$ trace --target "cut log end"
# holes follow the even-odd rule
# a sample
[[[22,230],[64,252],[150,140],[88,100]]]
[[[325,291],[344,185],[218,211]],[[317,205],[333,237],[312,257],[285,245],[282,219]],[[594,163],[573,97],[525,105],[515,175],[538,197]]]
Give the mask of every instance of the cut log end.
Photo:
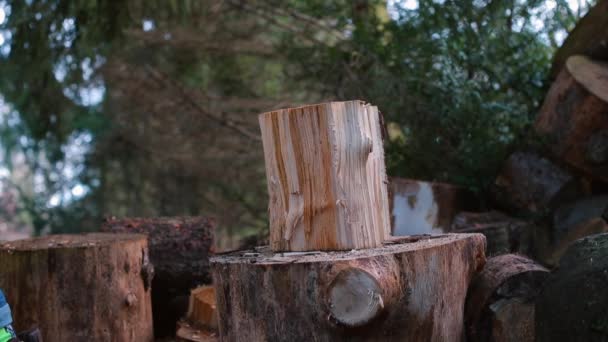
[[[142,234],[127,234],[93,233],[88,234],[74,235],[51,235],[28,239],[5,242],[0,243],[0,250],[19,251],[30,251],[54,249],[61,249],[110,246],[116,243],[122,243],[140,240],[147,240],[146,236]]]
[[[578,55],[567,58],[566,65],[567,69],[577,82],[590,92],[605,102],[608,102],[608,64],[592,60],[586,56]]]
[[[384,307],[383,298],[383,292],[377,280],[371,274],[359,269],[348,269],[340,272],[336,277],[330,286],[329,301],[330,310],[332,317],[339,323],[351,327],[355,327],[362,326],[370,322],[377,317]]]

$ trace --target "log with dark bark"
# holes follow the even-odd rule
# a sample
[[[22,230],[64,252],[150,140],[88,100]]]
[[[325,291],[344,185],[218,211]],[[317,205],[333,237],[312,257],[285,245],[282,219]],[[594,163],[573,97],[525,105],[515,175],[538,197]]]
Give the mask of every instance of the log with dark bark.
[[[566,252],[560,260],[559,267],[552,273],[538,298],[536,306],[536,341],[540,342],[557,341],[580,341],[591,342],[608,341],[608,316],[607,312],[608,298],[607,284],[608,264],[608,232],[587,237],[576,241]]]
[[[107,219],[102,226],[102,231],[118,233],[140,233],[148,235],[149,239],[150,258],[155,267],[155,276],[152,283],[152,302],[153,306],[155,334],[159,336],[174,335],[176,322],[186,313],[191,289],[199,285],[210,283],[209,257],[213,250],[213,234],[216,222],[206,217],[176,217],[174,218],[141,218]]]
[[[484,249],[485,238],[479,234],[451,234],[443,236],[418,238],[395,239],[383,247],[345,252],[316,252],[272,253],[268,247],[212,257],[212,266],[214,281],[217,293],[220,337],[222,341],[290,341],[460,341],[463,334],[463,307],[469,281],[485,262]]]
[[[584,172],[590,177],[607,182],[608,178],[608,139],[605,138],[608,133],[608,65],[580,56],[571,56],[567,61],[565,66],[551,87],[546,97],[535,124],[537,132],[547,137],[554,154],[561,160]]]
[[[506,254],[489,259],[481,273],[476,276],[470,286],[465,308],[465,316],[467,335],[471,342],[489,341],[534,342],[534,323],[535,299],[548,275],[548,270],[533,261],[522,256],[511,254]]]
[[[524,213],[541,213],[545,210],[577,198],[585,194],[587,190],[583,182],[549,160],[535,153],[527,152],[516,152],[507,159],[492,188],[493,196],[498,204],[506,210]]]
[[[383,146],[378,108],[360,101],[334,102],[280,110],[261,114],[259,118],[263,142],[269,197],[270,247],[275,251],[346,250],[381,246],[385,238],[390,235],[390,222]]]
[[[486,238],[487,243],[486,256],[493,256],[510,253],[519,253],[528,255],[533,252],[533,238],[537,229],[534,223],[516,219],[497,211],[480,213],[466,212],[459,213],[453,220],[452,231],[456,233],[478,233],[483,234]]]
[[[603,216],[608,208],[608,196],[605,195],[586,198],[561,206],[554,212],[552,224],[547,227],[549,229],[538,230],[535,239],[536,258],[545,264],[552,267],[557,265],[557,263],[569,246],[576,240],[586,236],[604,232],[608,232],[608,224]]]
[[[480,203],[471,192],[463,188],[454,185],[442,183],[435,183],[392,177],[389,180],[389,198],[391,217],[392,236],[400,236],[426,234],[440,234],[449,232],[454,216],[461,211],[469,211],[478,209]]]
[[[55,235],[31,239],[0,243],[0,286],[4,291],[13,310],[14,326],[17,331],[38,326],[45,342],[84,341],[153,341],[152,314],[149,279],[151,267],[149,262],[147,240],[144,235],[124,234],[97,234]]]
[[[577,23],[574,29],[570,32],[560,48],[555,52],[551,73],[552,77],[556,77],[570,56],[579,55],[584,55],[597,60],[608,60],[608,16],[605,15],[608,13],[608,0],[599,0],[595,6]]]

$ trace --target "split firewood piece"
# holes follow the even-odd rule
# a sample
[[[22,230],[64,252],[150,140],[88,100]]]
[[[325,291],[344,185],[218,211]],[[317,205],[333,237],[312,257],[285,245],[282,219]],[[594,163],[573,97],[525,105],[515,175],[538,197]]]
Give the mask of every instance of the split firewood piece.
[[[496,256],[501,254],[518,253],[529,255],[532,251],[533,247],[533,239],[537,228],[533,223],[513,218],[503,213],[494,211],[480,213],[466,212],[461,212],[454,218],[451,230],[456,233],[482,233],[486,238],[486,256]]]
[[[153,341],[152,313],[150,289],[152,266],[149,261],[146,235],[124,234],[96,234],[54,235],[31,239],[0,243],[0,285],[7,297],[13,311],[14,327],[17,332],[38,326],[44,341]]]
[[[478,201],[472,193],[464,188],[449,184],[419,181],[394,177],[389,178],[389,200],[391,211],[392,236],[401,236],[425,234],[440,234],[449,232],[454,217],[458,212],[478,209]]]
[[[470,342],[488,341],[510,341],[515,342],[534,341],[534,325],[535,299],[548,275],[548,270],[533,261],[522,256],[511,254],[505,254],[489,259],[481,273],[476,276],[470,286],[465,307],[465,318],[467,334]]]
[[[535,124],[536,130],[542,135],[546,135],[555,155],[565,162],[584,172],[592,178],[608,182],[608,65],[582,56],[573,56],[568,58],[565,66],[551,87],[546,97]]]
[[[270,240],[271,248],[275,251],[343,250],[379,247],[390,233],[390,222],[383,148],[378,108],[360,101],[336,102],[279,110],[261,114],[259,120],[262,133],[269,196]]]
[[[274,253],[269,250],[244,251],[212,257],[212,267],[215,287],[217,292],[218,320],[220,339],[224,341],[248,341],[252,342],[271,341],[395,341],[460,341],[463,334],[463,308],[469,281],[484,264],[484,237],[479,234],[449,234],[405,243],[392,243],[379,248],[309,254]]]
[[[206,286],[201,286],[192,290],[190,296],[189,306],[187,315],[187,319],[191,324],[206,327],[213,329],[217,329],[217,320],[216,299],[214,286],[210,285]]]
[[[586,237],[577,241],[570,246],[559,262],[559,266],[548,279],[546,285],[538,296],[536,307],[536,341],[540,342],[557,341],[606,341],[608,337],[608,317],[607,313],[608,293],[606,289],[608,266],[608,233],[604,233]]]
[[[211,219],[204,217],[161,217],[159,218],[124,218],[120,219],[112,218],[106,220],[101,227],[102,231],[117,233],[137,233],[146,234],[149,238],[150,259],[155,266],[155,276],[152,282],[152,301],[154,316],[155,337],[173,336],[175,331],[175,324],[184,314],[188,308],[188,300],[191,289],[203,284],[209,284],[211,280],[209,265],[209,257],[213,252],[213,236],[216,223]]]
[[[516,152],[511,155],[504,164],[501,171],[496,179],[492,192],[497,203],[506,209],[526,213],[538,213],[562,203],[578,198],[588,192],[583,182],[549,160],[531,152]]]
[[[572,243],[577,240],[586,236],[606,232],[608,232],[608,223],[604,215],[608,209],[608,196],[596,196],[586,198],[561,206],[554,212],[551,225],[547,227],[549,229],[539,230],[535,238],[536,254],[537,259],[549,266],[557,266],[558,261]]]

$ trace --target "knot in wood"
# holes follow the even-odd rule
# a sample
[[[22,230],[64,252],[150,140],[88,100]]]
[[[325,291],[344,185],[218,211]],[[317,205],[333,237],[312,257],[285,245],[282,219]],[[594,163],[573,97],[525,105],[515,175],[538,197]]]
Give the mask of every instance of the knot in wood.
[[[340,324],[350,327],[357,327],[365,325],[371,322],[374,318],[378,317],[384,308],[383,291],[378,282],[372,275],[362,269],[352,268],[341,271],[330,284],[328,295],[329,309],[331,317]]]

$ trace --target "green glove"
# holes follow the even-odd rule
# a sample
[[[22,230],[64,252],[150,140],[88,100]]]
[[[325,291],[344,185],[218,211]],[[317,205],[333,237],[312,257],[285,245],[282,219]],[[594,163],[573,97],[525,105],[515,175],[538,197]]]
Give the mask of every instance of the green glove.
[[[16,334],[15,334],[13,329],[11,325],[8,325],[8,326],[1,328],[0,329],[0,342],[7,342],[12,341],[15,337],[16,339]]]

